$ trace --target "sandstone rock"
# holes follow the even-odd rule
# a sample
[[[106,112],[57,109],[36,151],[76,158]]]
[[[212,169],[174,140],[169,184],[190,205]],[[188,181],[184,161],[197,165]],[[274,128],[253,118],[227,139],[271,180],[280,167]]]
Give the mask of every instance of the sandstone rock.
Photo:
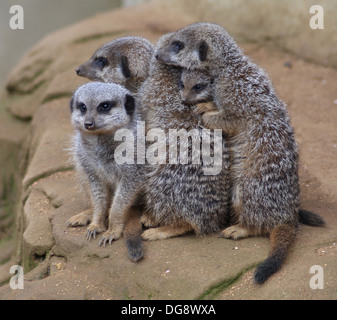
[[[47,196],[38,191],[33,189],[25,203],[23,212],[24,218],[23,248],[27,263],[31,263],[31,260],[39,260],[40,257],[44,258],[47,253],[52,247],[54,243],[52,232],[51,224],[49,220],[53,208]]]

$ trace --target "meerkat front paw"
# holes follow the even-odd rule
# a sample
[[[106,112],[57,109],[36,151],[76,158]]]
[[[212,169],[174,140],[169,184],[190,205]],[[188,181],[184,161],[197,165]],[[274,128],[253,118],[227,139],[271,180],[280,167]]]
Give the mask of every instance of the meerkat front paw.
[[[82,212],[70,218],[66,223],[67,226],[70,227],[75,227],[87,225],[90,221],[91,217],[91,209],[89,209],[87,210]]]
[[[145,240],[151,241],[167,239],[173,237],[181,236],[182,235],[189,232],[193,231],[192,227],[189,225],[186,225],[182,226],[164,226],[155,228],[151,228],[147,230],[144,231],[141,235],[142,239]]]
[[[159,225],[152,219],[148,216],[143,214],[141,217],[140,221],[143,226],[146,227],[155,227]]]
[[[221,231],[220,236],[225,238],[232,239],[236,240],[244,238],[249,237],[251,234],[248,229],[243,228],[238,225],[233,225]]]
[[[102,236],[99,242],[99,247],[105,247],[107,242],[110,246],[113,240],[117,240],[122,236],[123,230],[122,228],[113,228],[115,229],[110,229],[105,232]]]
[[[144,231],[141,235],[142,239],[145,240],[151,241],[160,240],[166,238],[160,230],[157,230],[160,228],[151,228],[149,229]]]
[[[208,128],[213,129],[215,129],[219,127],[219,117],[221,117],[221,112],[219,111],[210,111],[205,113],[201,115],[201,117],[203,125],[204,125]]]
[[[206,103],[201,103],[197,104],[194,110],[193,111],[198,114],[206,113],[212,111],[216,110],[215,104],[212,102],[204,102]]]
[[[87,231],[86,236],[89,241],[91,241],[92,237],[94,239],[96,239],[96,234],[103,233],[101,232],[105,231],[105,227],[101,225],[101,226],[91,223],[88,227]]]

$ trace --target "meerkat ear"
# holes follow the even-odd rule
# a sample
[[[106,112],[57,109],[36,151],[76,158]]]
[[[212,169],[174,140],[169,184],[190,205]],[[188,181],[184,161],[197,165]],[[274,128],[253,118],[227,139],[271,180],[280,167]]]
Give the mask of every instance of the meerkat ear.
[[[205,61],[207,56],[208,46],[206,42],[205,41],[201,41],[203,42],[200,42],[199,47],[199,57],[200,61]]]
[[[72,97],[70,102],[70,106],[71,114],[73,112],[74,108],[73,103],[74,105],[74,97]]]
[[[126,56],[122,56],[121,59],[121,64],[122,72],[126,79],[127,78],[131,78],[131,72],[129,68],[128,58]]]
[[[134,97],[128,94],[126,94],[125,101],[125,108],[128,115],[132,116],[133,112],[134,114],[135,106],[135,101]]]

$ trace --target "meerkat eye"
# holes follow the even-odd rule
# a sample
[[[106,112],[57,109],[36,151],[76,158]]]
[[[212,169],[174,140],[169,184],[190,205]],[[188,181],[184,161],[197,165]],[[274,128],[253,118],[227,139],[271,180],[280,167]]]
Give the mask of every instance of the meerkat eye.
[[[185,87],[182,80],[180,80],[178,84],[180,89],[181,89],[181,90],[185,88]]]
[[[196,85],[191,89],[195,92],[199,92],[203,90],[206,86],[207,85],[202,84],[198,84]]]
[[[83,114],[86,112],[87,108],[85,104],[83,103],[79,103],[77,107],[81,112]]]
[[[98,67],[99,68],[102,70],[103,68],[109,64],[107,59],[104,57],[96,57],[98,58],[94,58],[96,59],[94,60],[96,64]]]
[[[174,51],[178,53],[180,51],[184,48],[184,44],[180,41],[174,41],[171,46]]]
[[[100,103],[98,107],[97,108],[98,112],[107,112],[111,110],[111,108],[115,106],[115,102],[113,101],[106,101],[101,103]]]

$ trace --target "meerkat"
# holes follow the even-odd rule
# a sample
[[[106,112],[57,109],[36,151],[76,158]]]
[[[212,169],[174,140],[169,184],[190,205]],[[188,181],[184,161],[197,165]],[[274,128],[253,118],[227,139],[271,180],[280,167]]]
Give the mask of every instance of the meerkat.
[[[79,66],[76,70],[77,75],[88,78],[90,80],[103,82],[107,83],[111,82],[119,84],[127,88],[133,95],[136,99],[140,87],[147,77],[149,73],[150,61],[154,51],[153,45],[145,38],[133,36],[129,36],[116,39],[101,46],[92,56],[88,61]],[[91,221],[92,210],[86,210],[72,217],[67,221],[67,225],[73,227],[86,225]]]
[[[270,235],[271,246],[268,258],[257,267],[254,278],[256,283],[262,284],[281,267],[296,237],[299,221],[305,221],[314,225],[324,225],[324,221],[319,216],[304,210],[299,215],[300,203],[300,195],[298,173],[298,149],[286,106],[278,97],[266,73],[246,56],[243,53],[234,40],[221,26],[209,23],[195,23],[175,32],[166,43],[159,47],[155,55],[157,59],[166,65],[178,66],[188,70],[208,73],[213,80],[213,101],[219,112],[207,112],[202,115],[203,124],[208,128],[221,128],[230,140],[231,152],[233,157],[230,169],[231,186],[231,211],[236,223],[222,231],[222,236],[226,238],[239,239],[254,235]]]
[[[133,36],[129,36],[116,39],[103,45],[96,51],[88,61],[79,66],[76,70],[77,75],[87,78],[94,81],[108,82],[112,82],[123,85],[134,94],[137,93],[142,83],[144,82],[148,75],[149,69],[149,63],[154,51],[153,45],[145,38]]]
[[[222,160],[220,172],[214,175],[205,175],[202,162],[195,164],[191,161],[186,164],[179,163],[175,164],[170,163],[158,164],[156,170],[150,174],[145,187],[145,215],[150,219],[150,224],[158,225],[160,226],[143,231],[142,238],[146,240],[158,240],[181,235],[188,232],[194,232],[198,235],[202,235],[219,232],[228,222],[228,169],[229,158],[225,140],[221,141],[221,156]],[[192,138],[204,139],[206,134],[199,115],[193,112],[193,107],[181,102],[178,83],[181,72],[178,68],[167,66],[158,62],[153,56],[150,72],[140,91],[140,106],[145,119],[147,132],[155,128],[160,128],[167,133],[173,129],[193,132]],[[191,144],[180,141],[180,147],[184,147],[191,151]],[[158,40],[158,45],[166,42],[169,36],[165,35]]]
[[[135,109],[135,100],[128,90],[118,84],[108,83],[92,82],[79,87],[75,92],[71,101],[71,121],[75,131],[73,143],[73,153],[75,166],[80,175],[84,176],[89,186],[91,199],[93,207],[93,215],[92,220],[87,230],[87,239],[95,238],[97,234],[104,232],[99,242],[99,246],[104,246],[121,237],[126,223],[126,243],[131,260],[136,261],[143,257],[143,249],[141,239],[140,210],[136,207],[141,205],[142,189],[145,182],[145,167],[130,163],[130,164],[117,161],[115,152],[121,141],[115,141],[115,135],[118,129],[125,128],[135,133],[138,115]],[[105,221],[108,213],[108,229],[106,230]],[[128,218],[131,222],[128,226]]]
[[[213,86],[214,80],[206,73],[201,72],[197,71],[191,71],[183,68],[179,82],[179,87],[181,99],[183,103],[191,105],[195,104],[194,113],[202,114],[206,112],[217,111],[217,109],[213,101]]]

